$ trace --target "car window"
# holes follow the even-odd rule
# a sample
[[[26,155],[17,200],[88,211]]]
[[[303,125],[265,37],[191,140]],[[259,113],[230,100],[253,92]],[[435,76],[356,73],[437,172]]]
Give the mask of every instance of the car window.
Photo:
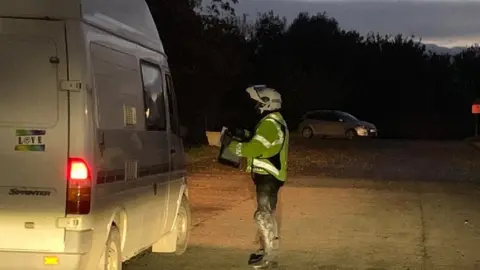
[[[322,115],[322,119],[325,121],[335,122],[339,121],[339,117],[334,113],[330,112],[326,112]]]
[[[340,117],[341,118],[346,121],[350,122],[354,122],[359,120],[358,119],[352,115],[348,113],[344,112],[337,112],[337,113]]]

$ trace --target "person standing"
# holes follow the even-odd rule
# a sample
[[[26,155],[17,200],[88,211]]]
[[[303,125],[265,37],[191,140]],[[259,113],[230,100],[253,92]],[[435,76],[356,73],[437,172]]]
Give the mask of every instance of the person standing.
[[[256,126],[250,140],[246,142],[239,141],[229,137],[231,142],[224,142],[230,151],[240,157],[247,158],[247,172],[251,172],[253,181],[255,185],[256,193],[257,208],[254,214],[254,218],[260,235],[260,247],[256,252],[251,254],[248,263],[255,266],[262,266],[275,262],[278,255],[279,243],[278,224],[274,214],[277,203],[279,190],[285,183],[287,176],[287,167],[289,140],[289,133],[287,125],[283,117],[280,112],[282,105],[282,101],[281,94],[275,90],[264,85],[256,85],[246,89],[246,91],[254,102],[257,112],[261,115],[261,119]]]

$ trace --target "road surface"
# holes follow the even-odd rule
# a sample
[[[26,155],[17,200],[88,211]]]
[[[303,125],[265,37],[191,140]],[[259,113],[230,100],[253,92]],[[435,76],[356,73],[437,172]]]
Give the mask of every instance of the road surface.
[[[478,249],[480,241],[480,197],[477,187],[461,184],[406,182],[387,182],[364,180],[302,177],[291,179],[281,192],[279,212],[281,227],[282,250],[280,259],[281,269],[410,269],[480,269],[480,257]],[[215,199],[221,201],[223,197],[227,202],[224,211],[218,211],[216,216],[202,219],[197,216],[208,217],[203,211],[211,211],[205,207],[196,209],[196,224],[191,239],[191,246],[185,255],[178,257],[169,255],[147,254],[132,261],[126,266],[126,270],[153,270],[250,269],[246,265],[247,257],[256,247],[253,243],[255,229],[252,219],[254,204],[244,186],[236,186],[232,191],[241,194],[235,202],[224,196]],[[210,181],[206,175],[204,182]]]

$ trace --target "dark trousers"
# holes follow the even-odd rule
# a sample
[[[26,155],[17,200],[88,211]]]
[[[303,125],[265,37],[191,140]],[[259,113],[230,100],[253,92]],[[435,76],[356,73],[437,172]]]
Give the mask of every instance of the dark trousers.
[[[283,186],[283,182],[270,175],[253,174],[253,179],[256,189],[257,208],[254,215],[254,219],[257,225],[258,231],[260,235],[260,239],[261,247],[264,251],[266,256],[274,256],[274,254],[278,249],[278,223],[274,214],[277,205],[279,189]]]

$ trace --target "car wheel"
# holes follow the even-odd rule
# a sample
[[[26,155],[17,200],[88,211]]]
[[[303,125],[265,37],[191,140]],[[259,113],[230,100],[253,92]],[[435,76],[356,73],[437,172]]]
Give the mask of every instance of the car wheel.
[[[348,140],[352,140],[356,138],[358,136],[355,130],[351,129],[346,132],[346,137]]]
[[[302,135],[304,138],[308,138],[308,139],[313,137],[313,130],[309,127],[307,127],[302,130]]]
[[[184,254],[188,246],[190,236],[191,228],[191,222],[192,222],[190,205],[186,196],[183,196],[179,210],[177,216],[176,225],[175,223],[177,234],[177,245],[175,253],[176,255],[180,255]]]
[[[99,269],[104,270],[122,270],[122,259],[121,242],[120,233],[117,227],[112,226],[105,246],[105,250],[102,256]]]

